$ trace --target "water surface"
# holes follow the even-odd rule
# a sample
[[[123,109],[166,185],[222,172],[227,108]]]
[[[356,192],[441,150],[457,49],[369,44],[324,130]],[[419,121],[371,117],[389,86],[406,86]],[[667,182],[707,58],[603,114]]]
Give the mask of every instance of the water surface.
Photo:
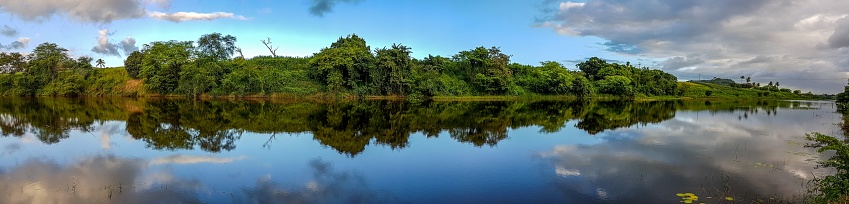
[[[831,102],[793,101],[722,102],[684,101],[631,102],[627,101],[524,101],[404,103],[388,101],[320,102],[129,99],[4,98],[0,103],[0,203],[447,203],[604,203],[625,201],[631,203],[676,203],[681,199],[674,194],[688,192],[699,195],[701,202],[716,203],[730,197],[743,203],[758,198],[792,200],[805,192],[805,182],[823,170],[814,168],[815,151],[803,147],[805,133],[816,131],[836,135],[841,130],[834,124],[842,119]]]

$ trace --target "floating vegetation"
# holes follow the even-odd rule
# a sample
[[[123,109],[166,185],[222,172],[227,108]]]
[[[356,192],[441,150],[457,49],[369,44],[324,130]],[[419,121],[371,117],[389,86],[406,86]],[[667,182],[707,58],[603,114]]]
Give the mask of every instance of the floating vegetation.
[[[692,193],[689,192],[685,193],[678,193],[675,195],[681,198],[681,200],[680,202],[689,204],[695,202],[693,201],[698,201],[699,197]]]

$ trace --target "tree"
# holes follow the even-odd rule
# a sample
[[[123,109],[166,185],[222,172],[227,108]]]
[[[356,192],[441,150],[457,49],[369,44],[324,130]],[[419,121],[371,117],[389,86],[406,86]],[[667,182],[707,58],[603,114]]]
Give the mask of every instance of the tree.
[[[371,82],[374,87],[380,87],[377,94],[400,95],[404,95],[408,94],[412,84],[411,69],[412,71],[412,61],[410,48],[399,44],[393,44],[390,49],[384,48],[376,50],[376,70],[369,72]]]
[[[599,77],[598,78],[597,74],[600,70],[607,66],[607,62],[597,57],[592,57],[587,60],[588,61],[582,62],[577,65],[580,70],[585,73],[588,79],[593,80],[593,81],[603,79]]]
[[[742,76],[740,77],[741,79],[741,85],[743,81],[743,80],[745,77],[746,76]]]
[[[779,87],[780,85],[779,81],[778,83],[777,81],[775,84],[776,87]]]
[[[141,69],[144,57],[144,53],[138,51],[134,51],[128,56],[126,60],[124,60],[124,68],[126,69],[128,76],[134,79],[138,79],[139,77],[139,73]]]
[[[17,79],[16,86],[21,87],[23,92],[19,94],[28,95],[35,95],[36,91],[37,91],[49,83],[57,77],[60,70],[68,68],[66,66],[72,66],[77,63],[67,55],[68,50],[59,46],[54,43],[45,42],[37,46],[28,57],[28,68],[25,72],[23,77]]]
[[[168,41],[162,42],[160,41],[145,45],[143,49],[144,57],[139,74],[144,81],[144,85],[145,89],[153,93],[166,94],[174,93],[180,80],[180,74],[183,65],[188,62],[194,57],[192,53],[194,49],[192,41]]]
[[[369,76],[369,72],[373,63],[374,58],[369,47],[365,40],[354,34],[343,38],[341,37],[329,47],[323,49],[310,60],[311,77],[327,85],[328,90],[335,91],[353,90],[356,94],[367,94],[370,87],[366,86]]]
[[[272,55],[273,57],[277,57],[276,52],[279,47],[275,48],[271,45],[272,43],[269,36],[269,38],[266,39],[268,40],[261,40],[261,41],[268,49]]]
[[[105,67],[105,63],[104,60],[100,59],[99,58],[96,62],[96,67],[104,68]]]
[[[512,83],[512,73],[508,67],[510,56],[501,52],[500,48],[496,47],[492,47],[488,49],[483,47],[478,47],[474,49],[466,51],[462,51],[454,56],[453,61],[458,64],[454,71],[459,73],[465,80],[475,84],[477,89],[483,93],[490,94],[504,94],[508,92]]]
[[[750,83],[751,82],[751,78],[749,77],[747,77],[746,80],[747,83]]]
[[[198,40],[198,48],[197,46],[198,57],[204,59],[208,59],[214,61],[229,60],[236,51],[238,49],[235,45],[237,38],[233,36],[229,35],[223,35],[220,33],[212,33],[201,36]]]
[[[844,103],[849,103],[849,85],[845,86],[844,87],[844,92],[839,93],[837,96],[837,103],[846,104]]]
[[[14,73],[18,72],[23,71],[27,68],[27,61],[26,56],[22,55],[21,53],[15,52],[10,53],[0,52],[0,72],[5,73]]]

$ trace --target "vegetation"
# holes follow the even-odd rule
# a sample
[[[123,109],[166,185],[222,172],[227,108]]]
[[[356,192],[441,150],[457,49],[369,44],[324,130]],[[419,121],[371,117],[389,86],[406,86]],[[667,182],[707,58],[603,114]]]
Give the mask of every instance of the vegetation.
[[[842,113],[842,120],[840,124],[843,132],[843,139],[833,136],[821,134],[816,132],[806,135],[806,139],[810,142],[805,146],[815,148],[820,153],[833,151],[834,155],[826,159],[818,161],[818,167],[833,169],[833,173],[819,178],[814,178],[811,182],[812,184],[809,190],[809,194],[808,202],[813,203],[845,203],[849,202],[849,139],[845,139],[849,136],[849,112],[846,108],[846,104],[849,103],[849,86],[845,86],[845,91],[837,95],[838,111]]]
[[[209,96],[266,96],[289,97],[319,96],[342,97],[388,96],[418,99],[435,97],[502,96],[522,96],[529,97],[553,95],[575,97],[650,97],[666,96],[687,97],[728,97],[809,98],[813,96],[778,88],[779,82],[763,87],[748,82],[742,85],[723,79],[693,82],[678,82],[676,77],[663,71],[634,66],[629,63],[621,64],[613,63],[594,57],[577,65],[578,70],[569,70],[558,62],[546,61],[537,66],[511,62],[511,56],[502,52],[498,47],[479,47],[459,52],[451,57],[431,56],[420,59],[411,58],[412,48],[400,44],[374,49],[356,34],[342,37],[311,57],[277,57],[270,39],[262,41],[272,55],[245,59],[236,45],[237,37],[216,33],[200,36],[197,41],[160,41],[147,44],[139,51],[131,53],[124,61],[123,74],[113,70],[92,69],[92,58],[71,59],[65,49],[51,43],[39,44],[30,55],[7,53],[0,54],[0,69],[7,74],[0,74],[0,95],[98,96],[111,95],[130,96],[153,95],[177,95],[194,97]],[[104,61],[99,59],[95,62],[97,67],[103,67]]]

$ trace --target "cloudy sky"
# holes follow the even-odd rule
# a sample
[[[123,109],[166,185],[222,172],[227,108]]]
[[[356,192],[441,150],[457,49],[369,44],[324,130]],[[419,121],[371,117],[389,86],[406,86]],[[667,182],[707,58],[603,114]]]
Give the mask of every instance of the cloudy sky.
[[[841,91],[849,75],[849,0],[734,0],[686,1],[588,0],[584,1],[522,0],[487,1],[483,0],[451,1],[329,0],[240,0],[212,1],[188,0],[0,0],[0,51],[27,52],[42,42],[54,42],[70,50],[75,57],[84,55],[105,59],[108,66],[119,66],[128,52],[138,49],[148,42],[168,40],[195,40],[203,34],[218,32],[236,36],[247,57],[270,54],[259,40],[270,38],[282,55],[307,56],[327,46],[341,36],[353,33],[363,36],[373,48],[399,43],[412,47],[414,57],[420,58],[430,54],[447,56],[479,46],[498,46],[513,57],[513,61],[525,64],[536,64],[540,61],[553,60],[562,62],[569,67],[586,58],[596,56],[616,62],[629,62],[673,73],[682,80],[717,77],[737,79],[743,75],[763,84],[773,81],[781,82],[782,87],[807,91],[834,93]]]

